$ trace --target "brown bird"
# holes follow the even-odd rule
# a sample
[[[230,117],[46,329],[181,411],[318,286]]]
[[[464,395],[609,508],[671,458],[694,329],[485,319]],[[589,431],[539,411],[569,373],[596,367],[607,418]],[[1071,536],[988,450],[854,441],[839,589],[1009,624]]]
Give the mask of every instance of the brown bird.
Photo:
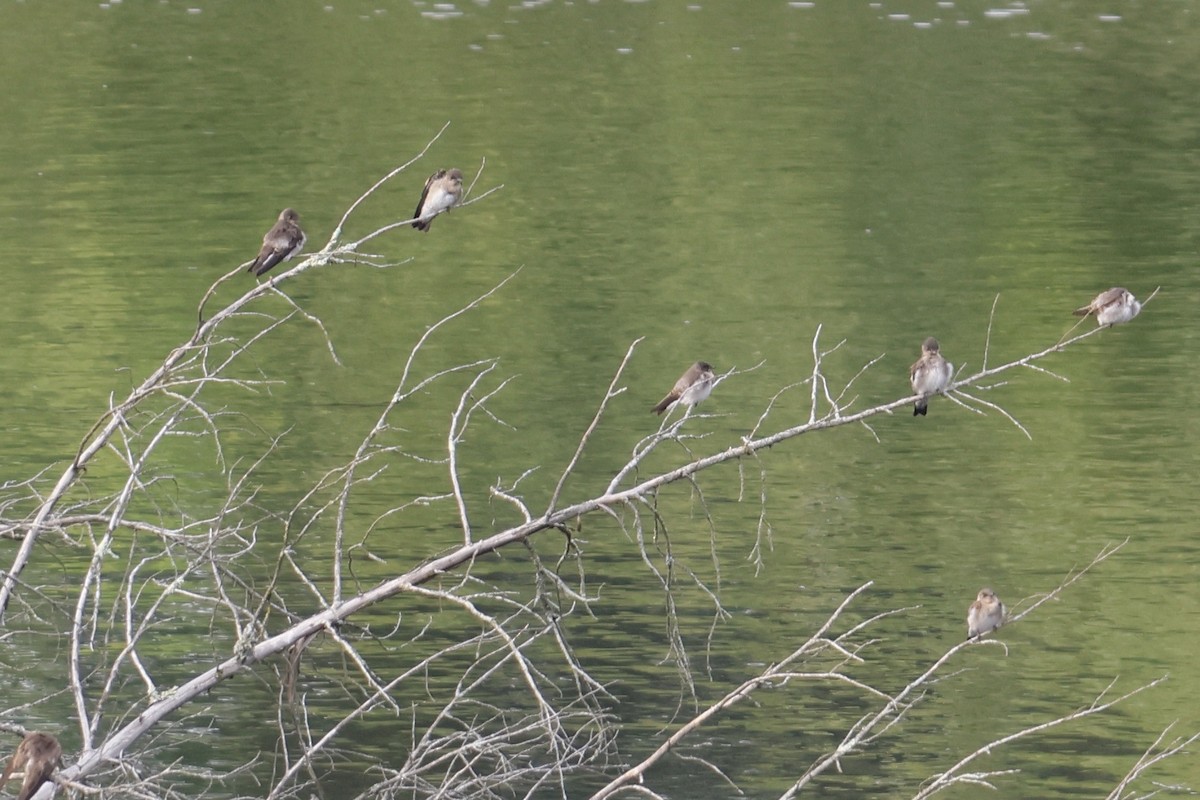
[[[263,238],[263,243],[260,252],[247,271],[254,272],[256,276],[260,276],[278,264],[289,260],[303,248],[306,242],[306,236],[300,226],[298,213],[290,208],[286,208],[280,214],[276,222]]]
[[[49,781],[55,768],[61,765],[62,749],[56,738],[46,733],[32,732],[25,736],[0,777],[0,790],[4,787],[16,771],[23,771],[23,783],[16,800],[29,800],[43,784]]]
[[[1074,311],[1073,315],[1080,316],[1095,315],[1098,325],[1102,327],[1129,322],[1141,311],[1141,304],[1127,289],[1120,287],[1114,287],[1098,295],[1091,303]]]
[[[921,358],[910,367],[910,382],[914,393],[923,395],[914,405],[913,415],[927,415],[928,397],[944,390],[949,384],[953,375],[953,365],[940,354],[940,346],[935,337],[929,337],[923,342]]]
[[[714,373],[713,368],[708,362],[698,361],[686,370],[671,390],[657,405],[652,408],[653,412],[660,415],[676,402],[680,402],[690,407],[697,405],[710,395],[714,384]]]
[[[448,170],[442,168],[427,179],[413,216],[415,220],[411,226],[422,231],[428,231],[434,218],[439,214],[452,208],[461,201],[463,174],[458,168]]]
[[[984,588],[979,591],[976,599],[969,608],[967,620],[968,626],[968,640],[997,629],[1003,624],[1006,613],[1006,608],[991,588]]]

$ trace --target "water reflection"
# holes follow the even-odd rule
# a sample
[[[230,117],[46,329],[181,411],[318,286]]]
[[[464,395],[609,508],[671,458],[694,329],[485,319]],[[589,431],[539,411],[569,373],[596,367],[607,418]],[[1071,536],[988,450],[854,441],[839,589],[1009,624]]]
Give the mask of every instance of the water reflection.
[[[956,363],[1007,359],[1053,343],[1072,322],[1069,311],[1108,285],[1164,293],[1132,323],[1097,336],[1048,365],[1071,382],[1030,371],[989,392],[1034,435],[1030,442],[998,414],[979,417],[945,402],[925,421],[902,415],[793,442],[764,455],[765,477],[719,469],[702,478],[711,526],[685,486],[668,490],[676,558],[713,586],[734,618],[717,622],[711,600],[681,586],[682,626],[706,702],[810,633],[845,592],[872,578],[879,584],[861,614],[920,604],[888,625],[865,670],[894,690],[961,637],[963,600],[987,583],[1013,601],[1045,591],[1107,543],[1133,537],[1123,553],[1044,614],[1001,632],[1009,654],[983,647],[964,653],[965,678],[944,681],[888,745],[821,786],[831,797],[907,791],[947,764],[946,738],[967,748],[1086,703],[1118,674],[1124,687],[1171,671],[1171,683],[1111,717],[1014,748],[994,763],[1021,769],[1004,790],[1055,798],[1110,786],[1200,683],[1188,646],[1192,575],[1187,517],[1196,463],[1194,327],[1184,315],[1195,293],[1196,179],[1188,154],[1197,134],[1195,44],[1185,7],[1127,6],[1112,15],[1057,5],[909,4],[441,4],[385,10],[354,2],[276,12],[228,3],[78,8],[12,3],[0,8],[0,62],[6,67],[0,217],[10,311],[1,321],[7,480],[70,456],[94,419],[192,331],[198,297],[260,241],[265,219],[294,203],[315,243],[323,241],[351,198],[453,121],[431,155],[362,210],[362,228],[405,217],[433,165],[482,163],[499,196],[444,218],[429,238],[405,230],[378,243],[398,269],[342,264],[309,273],[288,291],[327,325],[344,367],[331,360],[316,330],[297,324],[260,343],[257,363],[279,386],[219,397],[258,430],[290,432],[261,476],[264,507],[287,510],[369,430],[424,329],[522,266],[514,283],[429,344],[429,361],[445,364],[495,357],[512,382],[492,406],[502,424],[476,432],[466,477],[482,528],[505,523],[486,488],[540,466],[521,486],[530,497],[546,499],[631,341],[646,336],[569,492],[578,497],[603,484],[651,426],[662,377],[701,355],[719,367],[766,365],[724,385],[703,405],[711,449],[737,443],[780,387],[808,377],[817,325],[827,345],[847,341],[826,367],[842,383],[882,355],[856,382],[857,407],[904,395],[913,343],[935,334]],[[621,700],[625,752],[636,758],[691,701],[664,658],[663,592],[619,528],[589,521],[587,565],[602,591],[595,615],[566,622],[591,666]],[[768,692],[689,743],[755,794],[776,794],[867,708],[858,694],[825,687]],[[453,520],[437,509],[371,541],[387,563],[361,566],[365,583],[457,541]],[[454,383],[419,401],[388,443],[440,458],[447,405],[464,387]],[[355,523],[366,529],[389,504],[433,491],[446,472],[439,463],[365,487]],[[276,700],[268,693],[236,708],[218,708],[223,756],[274,746],[253,724]],[[672,763],[664,779],[678,797],[727,796],[686,764]],[[180,447],[169,473],[214,480],[214,454]],[[788,393],[775,411],[780,427],[806,417],[806,391]],[[188,484],[171,499],[192,514],[212,497]],[[255,457],[262,443],[248,434],[231,442],[230,460]],[[981,707],[977,687],[999,675],[1006,691]],[[774,544],[751,563],[764,515]],[[299,547],[316,562],[328,551],[317,536]],[[1087,753],[1080,768],[1062,752]]]

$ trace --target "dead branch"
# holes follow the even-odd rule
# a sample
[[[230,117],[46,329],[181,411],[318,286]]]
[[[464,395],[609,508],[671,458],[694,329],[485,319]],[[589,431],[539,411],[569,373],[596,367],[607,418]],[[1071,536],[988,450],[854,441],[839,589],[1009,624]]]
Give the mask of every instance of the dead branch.
[[[876,709],[850,726],[836,750],[816,760],[783,796],[792,797],[840,762],[877,744],[923,698],[925,689],[967,643],[958,644],[895,693],[854,675],[870,653],[872,625],[910,609],[877,612],[835,634],[872,583],[850,592],[803,644],[701,710],[701,652],[709,665],[722,627],[734,618],[722,597],[721,530],[700,473],[731,461],[739,465],[739,499],[758,503],[752,560],[761,568],[771,548],[767,449],[802,435],[860,423],[879,441],[870,421],[916,401],[914,395],[863,408],[857,384],[884,356],[872,358],[843,382],[829,376],[846,340],[825,347],[819,325],[811,340],[812,370],[768,399],[750,429],[723,443],[711,427],[716,415],[691,409],[664,418],[598,486],[572,499],[563,494],[606,422],[641,338],[614,360],[611,379],[543,506],[519,493],[537,465],[483,487],[470,485],[463,441],[480,425],[508,426],[491,407],[513,379],[487,354],[425,368],[423,356],[431,339],[509,285],[520,269],[433,324],[416,340],[376,421],[351,439],[353,456],[320,472],[289,510],[270,509],[259,493],[259,474],[274,458],[287,431],[263,431],[210,397],[215,386],[253,394],[282,385],[253,366],[239,373],[261,340],[292,324],[314,329],[334,363],[339,363],[333,331],[283,287],[306,270],[352,261],[382,268],[398,262],[361,249],[413,220],[397,220],[344,241],[355,213],[385,184],[417,163],[446,131],[444,126],[416,156],[385,174],[347,207],[325,246],[207,315],[236,272],[220,277],[200,300],[195,331],[123,399],[113,396],[61,474],[47,473],[0,486],[0,533],[23,541],[0,585],[0,617],[16,615],[64,644],[69,698],[79,725],[81,753],[58,777],[85,793],[87,783],[129,797],[182,797],[179,781],[218,783],[252,772],[270,798],[318,796],[342,764],[368,759],[371,779],[358,797],[573,795],[580,775],[609,781],[595,796],[665,796],[648,782],[669,751],[739,792],[730,767],[679,749],[697,730],[759,692],[821,683],[851,689]],[[615,695],[574,649],[569,618],[601,611],[601,589],[589,575],[583,519],[599,512],[615,522],[661,595],[668,662],[680,676],[676,718],[683,720],[633,766],[621,762]],[[185,741],[211,726],[204,698],[231,680],[252,687],[255,680],[273,682],[277,763],[260,776],[257,755],[225,771],[184,764],[166,750],[174,735]],[[438,554],[417,553],[393,570],[373,534],[430,504],[447,509],[462,542]],[[1036,362],[1099,333],[1095,329],[999,366],[990,366],[994,302],[980,370],[953,383],[945,394],[974,413],[996,412],[1028,437],[1033,435],[1003,404],[969,394],[1003,386],[989,381],[1018,367],[1065,381]],[[165,443],[182,440],[210,450],[225,496],[201,512],[166,489],[180,481],[160,462]],[[959,783],[990,785],[1009,771],[969,772],[973,758],[1018,739],[1108,708],[1139,690],[993,741],[929,780],[918,798]],[[47,531],[81,552],[80,566],[58,594],[27,585],[22,577]],[[403,439],[398,420],[414,399],[438,388],[453,394],[436,445],[423,452]],[[696,517],[709,529],[708,550],[695,565],[680,554],[673,520],[658,492],[686,480]],[[354,501],[401,465],[437,473],[438,486],[396,500],[363,522]],[[381,716],[404,719],[410,739],[395,757],[351,752],[348,742],[357,723]],[[1114,800],[1138,777],[1197,738],[1164,741],[1166,730],[1114,790]],[[205,665],[181,677],[154,643],[178,627],[206,632],[170,649]],[[95,496],[76,488],[101,453],[115,464],[118,477]],[[1122,547],[1117,544],[1008,621],[1014,625]],[[702,638],[693,636],[679,610],[699,599],[711,619]],[[528,580],[511,584],[486,571],[502,550]],[[250,455],[241,454],[227,441],[241,425],[262,438]],[[792,420],[780,399],[807,385],[807,407]],[[462,207],[482,201],[501,187],[473,194],[483,161]],[[519,521],[508,526],[487,518],[484,504]],[[761,365],[720,374],[715,383],[742,379]],[[234,320],[256,326],[241,338],[228,332]],[[747,487],[746,464],[758,467],[758,490]],[[336,690],[318,699],[314,674]],[[443,618],[456,631],[449,641],[438,639]]]

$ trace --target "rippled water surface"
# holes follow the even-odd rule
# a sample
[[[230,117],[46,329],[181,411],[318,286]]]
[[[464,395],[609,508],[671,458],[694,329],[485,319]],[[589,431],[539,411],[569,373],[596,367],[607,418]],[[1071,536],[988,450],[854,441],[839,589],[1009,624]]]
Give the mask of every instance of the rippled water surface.
[[[1114,679],[1119,693],[1169,673],[1169,680],[1109,713],[1020,741],[983,759],[978,769],[1020,771],[996,778],[997,798],[1105,797],[1164,726],[1200,731],[1196,658],[1197,328],[1184,311],[1200,292],[1196,266],[1200,180],[1200,8],[1192,3],[752,2],[393,3],[0,3],[0,245],[7,312],[0,316],[0,480],[20,480],[71,457],[96,418],[192,333],[198,301],[217,278],[251,257],[281,207],[299,209],[313,249],[322,246],[349,204],[387,171],[413,157],[450,121],[425,158],[378,192],[350,222],[349,237],[409,216],[426,174],[457,165],[496,194],[439,220],[427,236],[403,227],[367,247],[400,266],[334,265],[306,272],[285,288],[329,333],[298,316],[256,344],[252,366],[271,386],[211,399],[240,419],[226,459],[257,459],[265,437],[283,436],[258,476],[260,505],[284,515],[324,473],[349,458],[391,395],[412,345],[427,327],[520,270],[496,295],[430,340],[424,369],[495,357],[493,413],[464,444],[463,480],[478,532],[497,530],[516,519],[487,489],[541,466],[520,485],[534,509],[543,508],[630,344],[640,338],[616,398],[566,490],[568,502],[596,494],[656,421],[647,411],[692,360],[754,370],[721,383],[695,422],[697,456],[739,443],[779,389],[809,377],[818,327],[828,378],[838,388],[880,355],[849,392],[857,409],[902,397],[923,337],[937,335],[947,358],[969,370],[996,363],[1051,346],[1075,321],[1068,312],[1114,284],[1154,299],[1137,319],[1054,356],[985,393],[1025,427],[935,398],[925,419],[903,413],[792,440],[741,464],[718,467],[661,493],[680,574],[677,602],[702,704],[797,648],[855,586],[876,582],[851,610],[852,622],[901,606],[917,608],[882,621],[858,675],[894,693],[963,636],[966,605],[985,583],[1012,605],[1049,590],[1111,543],[1130,542],[1088,578],[999,637],[1008,647],[972,647],[904,723],[808,791],[819,797],[903,797],[984,742],[1085,706]],[[625,533],[601,516],[585,527],[589,577],[601,601],[563,624],[583,659],[621,702],[623,757],[638,761],[692,707],[665,658],[664,594]],[[777,797],[870,706],[852,689],[788,685],[698,731],[680,752],[709,759],[751,797]],[[371,541],[388,563],[359,566],[366,585],[462,541],[455,509],[446,504]],[[216,763],[273,746],[273,692],[234,703],[218,689],[210,701],[222,735],[192,755]],[[181,441],[167,450],[177,512],[197,517],[225,488],[211,450]],[[364,528],[401,499],[445,491],[443,468],[384,475],[357,495],[356,524]],[[462,383],[419,399],[400,424],[413,451],[436,454]],[[671,798],[726,798],[733,790],[697,763],[670,758],[648,778]],[[30,697],[57,691],[67,680],[53,649],[35,680],[11,647],[0,658]],[[7,691],[5,720],[59,731],[69,752],[75,729],[65,702],[31,720]],[[763,432],[808,419],[806,386],[782,395]],[[1155,778],[1200,785],[1200,765],[1189,754],[1162,765]],[[76,583],[72,554],[49,552],[42,580]],[[718,594],[730,618],[720,620],[686,570]],[[528,582],[522,555],[486,566]],[[253,279],[241,275],[210,302],[232,301]],[[660,454],[648,471],[688,460],[679,449]],[[191,674],[163,645],[163,671]],[[328,547],[317,532],[303,546],[318,560]],[[259,310],[282,315],[285,301],[267,296]],[[392,734],[363,729],[365,751]]]

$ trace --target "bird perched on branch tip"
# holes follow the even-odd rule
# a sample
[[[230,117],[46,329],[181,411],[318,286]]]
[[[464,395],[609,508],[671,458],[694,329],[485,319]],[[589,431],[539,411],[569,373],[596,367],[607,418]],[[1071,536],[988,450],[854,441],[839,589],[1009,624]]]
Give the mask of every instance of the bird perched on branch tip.
[[[1073,315],[1080,316],[1094,315],[1099,326],[1110,326],[1129,322],[1141,311],[1141,303],[1126,289],[1122,287],[1115,287],[1101,293],[1087,305],[1073,311]]]

